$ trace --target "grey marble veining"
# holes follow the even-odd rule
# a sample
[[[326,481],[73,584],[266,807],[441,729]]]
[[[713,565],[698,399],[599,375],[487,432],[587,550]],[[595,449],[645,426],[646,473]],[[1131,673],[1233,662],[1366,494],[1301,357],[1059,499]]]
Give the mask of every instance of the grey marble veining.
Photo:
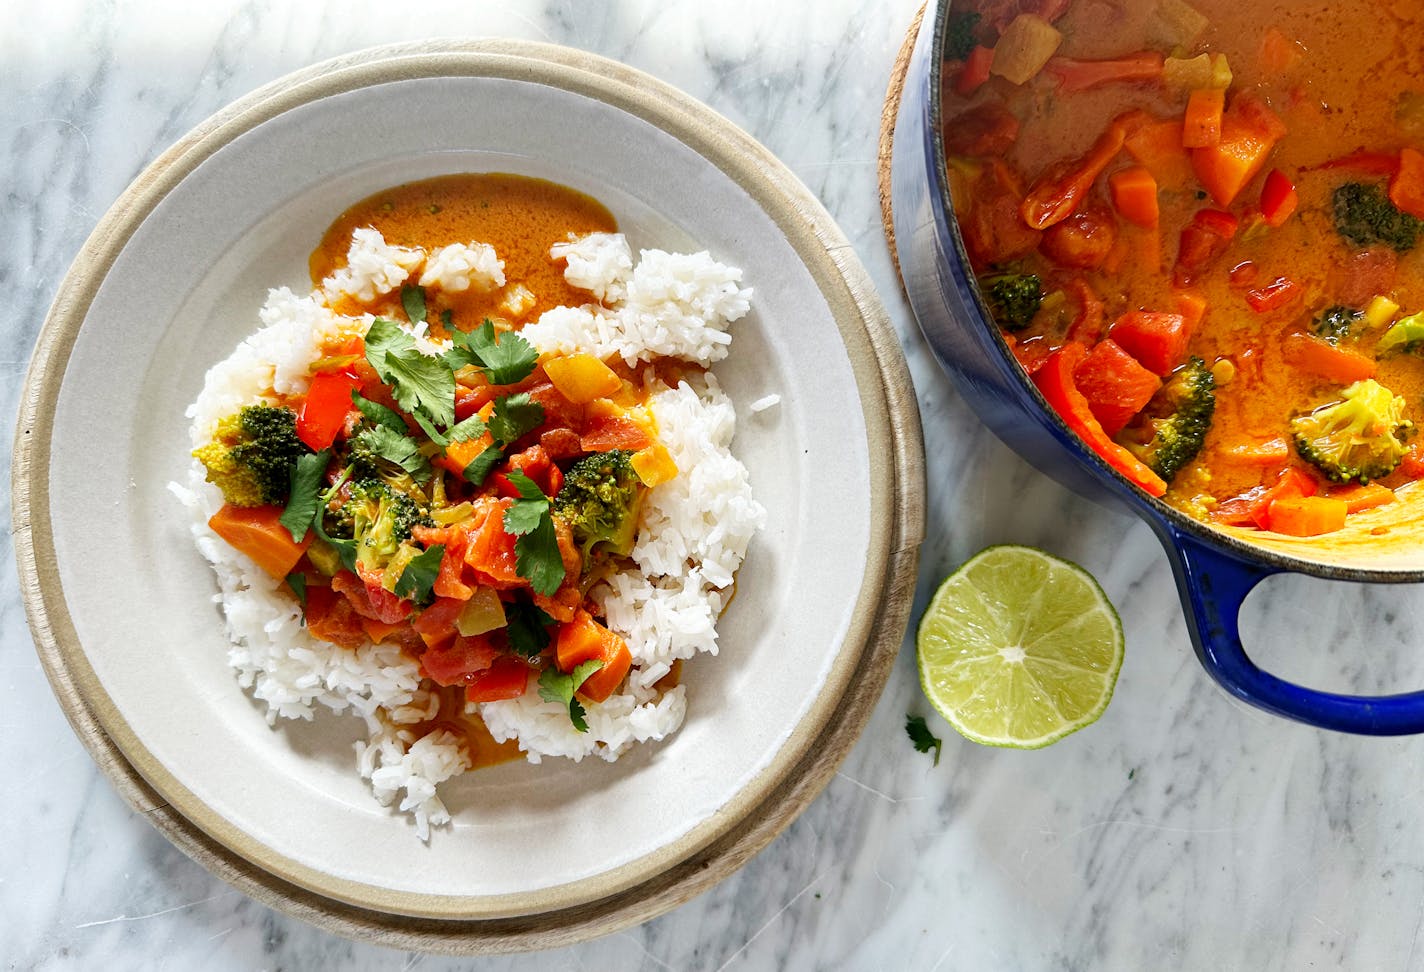
[[[1242,708],[1212,686],[1192,658],[1166,560],[1147,528],[1081,501],[1029,468],[982,428],[929,358],[901,296],[880,230],[875,174],[876,133],[888,70],[917,5],[913,0],[549,3],[515,0],[477,4],[89,3],[5,4],[0,49],[0,289],[9,298],[0,330],[0,411],[12,425],[29,351],[66,267],[101,214],[145,164],[209,113],[279,75],[323,58],[383,42],[447,35],[504,35],[574,45],[636,65],[701,98],[766,143],[823,199],[872,273],[907,350],[929,446],[929,513],[916,613],[938,577],[990,542],[1030,542],[1092,569],[1122,613],[1129,650],[1113,703],[1098,725],[1040,753],[999,752],[969,745],[932,717],[946,744],[939,767],[911,749],[901,729],[906,711],[924,712],[910,653],[904,652],[864,737],[826,791],[797,822],[740,873],[674,913],[603,940],[549,953],[465,963],[346,942],[258,905],[190,862],[120,801],[71,733],[36,661],[17,593],[8,531],[0,543],[0,722],[7,826],[0,833],[0,962],[13,969],[739,969],[1424,969],[1424,827],[1418,825],[1424,741],[1360,739],[1317,732]],[[1249,600],[1243,624],[1248,646],[1282,674],[1323,687],[1375,691],[1418,687],[1424,618],[1417,588],[1367,588],[1280,577]]]

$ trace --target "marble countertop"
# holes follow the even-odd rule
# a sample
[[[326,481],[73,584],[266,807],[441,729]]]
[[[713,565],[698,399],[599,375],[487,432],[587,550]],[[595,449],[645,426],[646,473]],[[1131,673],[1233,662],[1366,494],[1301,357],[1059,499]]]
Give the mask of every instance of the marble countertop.
[[[966,743],[931,715],[946,744],[938,767],[911,748],[902,727],[907,712],[925,712],[908,646],[864,735],[830,786],[800,819],[734,877],[673,913],[622,933],[561,951],[463,962],[348,942],[258,905],[190,861],[120,800],[69,729],[37,662],[16,587],[9,535],[0,536],[0,740],[7,824],[0,833],[0,964],[19,969],[706,969],[1181,969],[1424,968],[1424,829],[1417,825],[1424,741],[1337,736],[1276,720],[1235,703],[1211,684],[1192,655],[1166,558],[1146,526],[1083,502],[1023,463],[981,426],[930,358],[901,295],[879,224],[875,143],[888,72],[919,0],[538,2],[526,0],[416,4],[118,3],[50,0],[8,12],[0,41],[0,284],[13,303],[0,324],[0,411],[12,427],[28,357],[64,270],[102,214],[143,166],[212,111],[291,69],[378,43],[438,36],[510,36],[561,43],[617,58],[701,98],[762,141],[822,198],[871,272],[906,349],[927,436],[929,509],[916,616],[937,579],[988,543],[1026,542],[1080,562],[1095,573],[1122,613],[1129,649],[1112,705],[1098,724],[1042,752],[995,751]],[[1242,625],[1247,645],[1269,668],[1317,687],[1376,692],[1418,687],[1424,619],[1417,588],[1349,586],[1287,576],[1269,581],[1248,601]]]

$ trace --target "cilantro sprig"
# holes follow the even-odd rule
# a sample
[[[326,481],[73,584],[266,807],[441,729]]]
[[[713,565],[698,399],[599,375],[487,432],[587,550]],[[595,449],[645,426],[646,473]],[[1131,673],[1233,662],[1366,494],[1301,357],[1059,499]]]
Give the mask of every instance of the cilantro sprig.
[[[593,659],[576,666],[571,673],[565,674],[552,665],[542,673],[539,680],[540,698],[546,701],[567,705],[572,724],[579,733],[587,732],[586,711],[574,694],[591,675],[603,667],[604,663],[601,659]]]
[[[427,457],[421,452],[419,442],[403,432],[395,432],[385,424],[362,429],[355,437],[356,444],[370,454],[400,467],[418,483],[428,482],[432,473],[431,465]]]
[[[516,574],[529,580],[534,590],[543,596],[553,596],[565,578],[565,571],[550,511],[549,500],[532,479],[517,469],[508,474],[509,481],[520,495],[505,512],[503,523],[506,532],[518,538],[515,543]]]
[[[471,331],[451,330],[452,347],[445,355],[445,360],[453,372],[470,365],[478,368],[493,385],[510,385],[521,381],[532,373],[538,360],[538,351],[525,339],[515,332],[508,332],[497,338],[493,323],[487,317],[479,327]]]
[[[330,460],[332,450],[326,449],[313,454],[306,454],[300,457],[293,472],[289,500],[278,522],[288,530],[294,542],[301,543],[319,508],[317,488]]]
[[[490,473],[505,457],[504,449],[544,421],[544,410],[541,404],[532,400],[528,393],[517,393],[495,399],[494,407],[486,426],[493,443],[467,464],[463,474],[465,479],[476,486],[481,485]]]
[[[416,346],[415,339],[395,322],[378,317],[371,325],[365,339],[367,360],[386,384],[390,386],[397,404],[410,413],[420,412],[437,425],[447,427],[454,422],[454,400],[455,384],[453,370],[441,359],[423,354]]]

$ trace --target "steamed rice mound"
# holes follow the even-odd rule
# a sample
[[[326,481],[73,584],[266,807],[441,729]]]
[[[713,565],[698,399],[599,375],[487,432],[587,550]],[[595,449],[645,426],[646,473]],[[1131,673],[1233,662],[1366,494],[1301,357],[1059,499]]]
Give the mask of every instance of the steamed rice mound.
[[[657,688],[678,661],[719,650],[715,626],[751,537],[765,521],[765,510],[753,499],[746,468],[730,453],[736,413],[711,372],[650,389],[648,407],[679,474],[648,490],[629,563],[588,593],[629,649],[633,664],[620,690],[600,703],[586,703],[588,732],[576,731],[563,704],[542,701],[534,681],[519,699],[471,705],[497,740],[515,740],[532,763],[548,756],[613,760],[635,743],[661,740],[681,726],[687,710],[686,686]],[[266,719],[312,719],[319,710],[354,713],[364,721],[368,739],[356,745],[356,767],[381,803],[411,814],[420,838],[450,818],[436,791],[439,784],[472,766],[463,738],[444,730],[418,734],[439,712],[440,699],[414,659],[392,645],[365,644],[353,651],[319,640],[304,627],[302,609],[281,584],[215,535],[206,523],[224,502],[195,459],[185,484],[170,487],[189,511],[197,547],[215,569],[230,645],[228,656],[240,685],[266,706]],[[590,295],[584,306],[550,308],[520,331],[540,352],[582,351],[632,362],[672,357],[707,367],[726,356],[729,324],[747,313],[752,291],[740,287],[740,270],[717,263],[710,255],[643,251],[636,263],[622,234],[595,233],[554,247],[549,259],[566,263],[565,280]],[[218,421],[240,407],[305,392],[309,365],[329,346],[366,332],[374,317],[336,313],[333,304],[370,300],[410,282],[434,289],[491,291],[506,286],[503,263],[487,243],[454,244],[431,251],[389,245],[374,228],[355,231],[346,264],[306,296],[274,288],[261,312],[261,328],[212,369],[189,413],[194,448],[209,442]],[[444,347],[419,324],[409,327],[421,352],[437,355]],[[515,284],[506,289],[506,302],[527,306],[533,295]]]

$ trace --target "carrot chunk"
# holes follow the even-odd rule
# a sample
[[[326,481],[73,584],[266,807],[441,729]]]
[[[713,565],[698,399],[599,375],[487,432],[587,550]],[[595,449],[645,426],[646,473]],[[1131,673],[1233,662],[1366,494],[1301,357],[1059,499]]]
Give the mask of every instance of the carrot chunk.
[[[1225,105],[1225,90],[1216,88],[1194,90],[1190,94],[1183,123],[1182,144],[1184,148],[1194,149],[1217,145],[1221,141],[1223,116]]]
[[[1158,226],[1160,218],[1157,181],[1149,169],[1143,166],[1137,166],[1115,172],[1109,179],[1109,185],[1114,205],[1125,219],[1139,226],[1150,229]]]
[[[1264,102],[1248,95],[1238,95],[1223,115],[1219,142],[1193,149],[1192,164],[1198,179],[1220,206],[1230,206],[1237,196],[1265,166],[1273,149],[1286,132],[1286,126]]]
[[[1310,537],[1338,531],[1344,527],[1349,507],[1345,500],[1319,496],[1299,497],[1282,497],[1271,502],[1267,516],[1265,529],[1290,536]]]
[[[294,542],[289,531],[279,522],[284,509],[276,506],[238,507],[232,504],[225,504],[209,521],[209,527],[220,537],[237,550],[251,558],[259,567],[274,578],[280,580],[290,573],[312,542],[313,536],[309,530],[300,543]]]
[[[1375,360],[1358,353],[1337,347],[1309,335],[1296,334],[1288,337],[1284,343],[1285,361],[1293,367],[1343,385],[1374,377],[1376,370]]]

